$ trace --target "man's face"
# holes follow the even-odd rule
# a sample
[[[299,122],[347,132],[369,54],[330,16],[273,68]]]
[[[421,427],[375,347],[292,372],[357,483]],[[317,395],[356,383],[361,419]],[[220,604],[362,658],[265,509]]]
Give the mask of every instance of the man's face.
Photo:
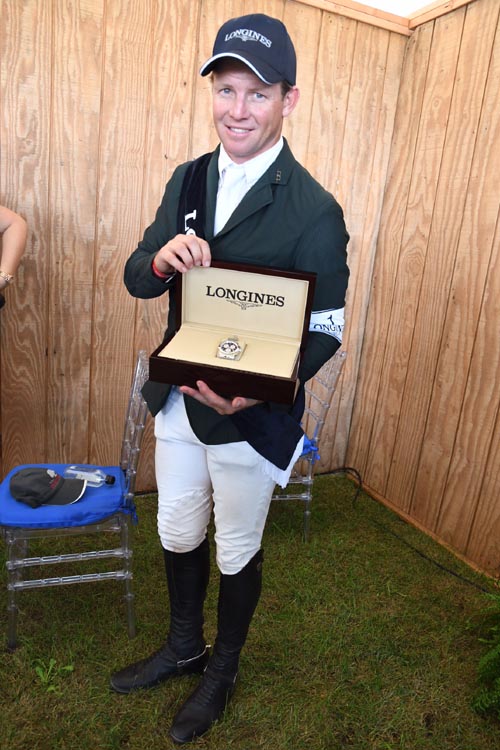
[[[231,159],[236,163],[243,163],[267,150],[277,142],[281,134],[283,118],[289,115],[294,109],[299,97],[298,89],[294,87],[283,96],[280,83],[269,85],[262,82],[248,67],[236,60],[224,60],[213,72],[213,119],[220,140]]]

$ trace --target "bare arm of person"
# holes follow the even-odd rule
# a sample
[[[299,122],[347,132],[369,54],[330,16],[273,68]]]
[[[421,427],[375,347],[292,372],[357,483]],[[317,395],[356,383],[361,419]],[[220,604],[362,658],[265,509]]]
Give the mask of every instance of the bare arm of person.
[[[26,245],[27,233],[27,225],[25,220],[17,214],[4,206],[0,206],[0,233],[2,237],[2,253],[0,267],[0,289],[5,288],[9,282],[9,277],[13,276],[17,270]]]

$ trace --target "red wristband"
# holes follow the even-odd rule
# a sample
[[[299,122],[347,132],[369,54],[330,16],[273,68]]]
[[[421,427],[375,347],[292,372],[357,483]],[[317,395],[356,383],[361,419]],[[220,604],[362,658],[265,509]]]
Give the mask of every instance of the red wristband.
[[[151,266],[154,275],[158,278],[162,280],[166,280],[172,276],[172,274],[166,274],[160,271],[157,267],[155,263],[155,259],[153,258]]]

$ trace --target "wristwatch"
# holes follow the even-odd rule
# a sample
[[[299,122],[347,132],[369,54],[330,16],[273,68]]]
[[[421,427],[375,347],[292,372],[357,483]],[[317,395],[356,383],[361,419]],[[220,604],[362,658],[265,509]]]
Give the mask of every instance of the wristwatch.
[[[241,357],[246,346],[240,342],[237,336],[233,335],[224,339],[219,343],[216,356],[219,358],[234,361],[238,361]]]

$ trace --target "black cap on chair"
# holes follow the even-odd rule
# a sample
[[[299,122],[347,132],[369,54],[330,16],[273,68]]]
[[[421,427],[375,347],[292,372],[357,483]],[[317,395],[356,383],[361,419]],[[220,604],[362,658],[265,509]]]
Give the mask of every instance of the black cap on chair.
[[[44,505],[64,505],[76,502],[84,493],[86,486],[86,481],[77,479],[69,479],[63,477],[50,468],[36,467],[29,467],[19,471],[10,478],[10,492],[13,498],[34,508]]]

